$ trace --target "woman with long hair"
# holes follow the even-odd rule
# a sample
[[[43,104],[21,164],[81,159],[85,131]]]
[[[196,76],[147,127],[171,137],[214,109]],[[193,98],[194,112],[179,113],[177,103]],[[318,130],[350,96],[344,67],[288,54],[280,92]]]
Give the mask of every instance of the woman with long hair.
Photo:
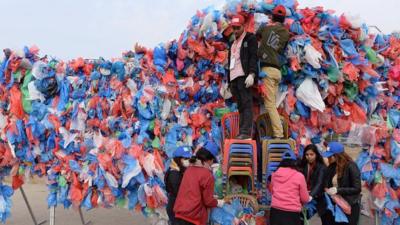
[[[176,149],[173,154],[173,158],[171,162],[170,166],[165,175],[165,180],[166,190],[168,194],[168,203],[166,209],[169,219],[171,225],[177,224],[175,222],[175,215],[173,211],[177,195],[178,195],[179,189],[184,173],[186,169],[189,165],[189,160],[192,156],[192,151],[190,147],[185,146],[181,146]]]
[[[323,160],[322,156],[318,150],[317,145],[311,144],[306,146],[303,155],[301,162],[301,166],[302,172],[306,180],[307,188],[309,194],[317,203],[317,211],[322,221],[322,225],[325,222],[322,220],[322,216],[326,211],[326,205],[323,194],[324,192],[324,178],[326,167]]]
[[[350,225],[357,225],[359,220],[361,195],[361,180],[360,171],[356,164],[348,154],[344,152],[344,146],[338,142],[330,142],[328,145],[327,151],[323,153],[323,157],[328,158],[329,164],[326,174],[325,185],[326,191],[329,195],[333,195],[337,194],[343,197],[351,206],[351,214],[347,215],[348,223]],[[334,215],[332,215],[331,211],[327,210],[322,219],[326,225],[336,224]]]
[[[300,213],[303,206],[313,198],[308,194],[306,182],[304,177],[298,170],[298,164],[295,155],[285,151],[277,171],[272,174],[271,183],[271,189],[272,198],[270,214],[270,225],[301,225]]]
[[[177,225],[189,225],[193,224],[198,225],[205,225],[208,220],[208,209],[216,207],[222,207],[225,202],[222,200],[218,200],[214,198],[214,177],[212,173],[212,165],[216,160],[218,153],[218,146],[213,142],[207,141],[204,146],[197,151],[195,155],[190,160],[191,165],[187,168],[183,177],[177,198],[175,203],[174,210]]]

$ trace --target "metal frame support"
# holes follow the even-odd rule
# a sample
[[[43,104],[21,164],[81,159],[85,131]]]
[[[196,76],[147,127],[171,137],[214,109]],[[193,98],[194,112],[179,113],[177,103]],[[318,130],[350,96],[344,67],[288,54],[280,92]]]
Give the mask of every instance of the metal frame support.
[[[27,207],[34,224],[35,225],[41,225],[47,222],[47,220],[41,221],[43,222],[38,223],[31,207],[24,190],[21,186],[19,189],[20,189],[22,196]]]

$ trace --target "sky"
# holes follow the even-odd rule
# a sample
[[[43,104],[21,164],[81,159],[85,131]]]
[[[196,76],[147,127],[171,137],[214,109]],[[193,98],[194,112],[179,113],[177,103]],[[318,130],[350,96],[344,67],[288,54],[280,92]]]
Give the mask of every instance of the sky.
[[[101,56],[106,58],[119,57],[123,51],[132,49],[136,41],[147,47],[153,47],[160,43],[177,38],[187,25],[190,19],[197,11],[211,5],[221,9],[226,0],[34,0],[0,0],[0,31],[0,49],[8,48],[20,49],[24,46],[37,45],[41,50],[41,55],[46,54],[50,56],[65,60],[78,57],[91,58],[97,58]],[[338,15],[345,13],[349,13],[360,16],[367,24],[377,26],[385,33],[390,33],[395,30],[400,30],[400,14],[398,10],[400,6],[399,0],[374,0],[298,0],[301,8],[309,6],[323,6],[327,9],[334,9]]]

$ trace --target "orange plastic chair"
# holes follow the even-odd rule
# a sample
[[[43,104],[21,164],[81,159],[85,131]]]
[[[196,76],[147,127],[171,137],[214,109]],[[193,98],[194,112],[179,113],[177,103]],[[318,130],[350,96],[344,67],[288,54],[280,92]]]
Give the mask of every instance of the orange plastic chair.
[[[230,112],[232,113],[228,113],[224,114],[221,121],[222,125],[222,132],[223,132],[222,136],[222,140],[227,139],[232,139],[236,137],[239,133],[239,113],[237,112]],[[229,127],[227,127],[227,122],[229,123]]]

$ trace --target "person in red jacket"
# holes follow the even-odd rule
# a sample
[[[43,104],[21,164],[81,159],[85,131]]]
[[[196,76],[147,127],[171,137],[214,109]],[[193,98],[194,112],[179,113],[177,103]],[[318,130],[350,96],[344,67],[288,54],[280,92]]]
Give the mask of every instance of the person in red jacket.
[[[208,220],[208,209],[216,207],[222,207],[225,201],[221,200],[214,199],[214,179],[211,166],[216,159],[218,152],[218,146],[213,142],[207,141],[203,147],[199,149],[194,157],[192,157],[190,161],[191,165],[187,168],[183,177],[175,203],[174,210],[176,219],[175,221],[177,225],[205,225]]]
[[[303,205],[312,200],[312,197],[308,193],[306,181],[304,175],[297,170],[297,164],[296,157],[293,152],[285,152],[282,158],[282,160],[277,171],[272,174],[271,182],[272,190],[272,198],[270,214],[270,225],[301,225],[300,213]]]

